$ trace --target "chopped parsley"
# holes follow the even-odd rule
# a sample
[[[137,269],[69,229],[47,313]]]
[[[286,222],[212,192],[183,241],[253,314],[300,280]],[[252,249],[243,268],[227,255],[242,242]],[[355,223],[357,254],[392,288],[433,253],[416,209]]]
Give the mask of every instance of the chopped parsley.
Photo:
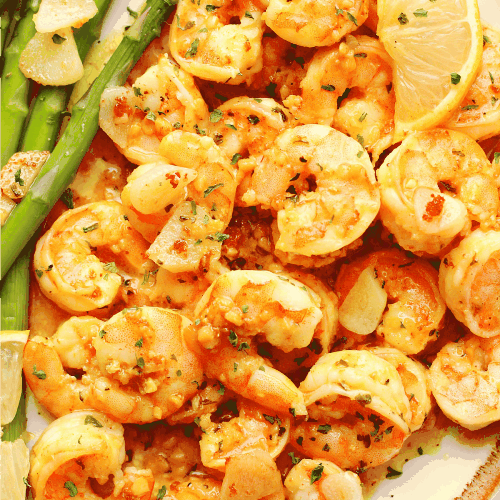
[[[313,469],[311,473],[310,482],[311,486],[313,484],[321,478],[323,473],[324,467],[322,463],[321,463]]]
[[[461,75],[455,72],[454,72],[450,74],[451,80],[451,82],[453,85],[457,85],[461,80]]]
[[[422,8],[420,8],[413,12],[413,15],[416,17],[427,17],[428,11]]]
[[[221,120],[223,116],[223,112],[221,110],[217,109],[210,114],[210,118],[209,118],[211,123],[216,123],[220,121]]]
[[[408,24],[409,20],[407,16],[403,11],[398,17],[398,20],[401,25],[405,25]]]
[[[200,38],[195,38],[195,39],[191,44],[190,48],[186,51],[185,56],[186,58],[191,57],[191,58],[195,56],[197,52],[200,40],[198,39]]]
[[[54,44],[60,45],[66,41],[66,38],[62,37],[56,33],[52,36],[52,40]],[[75,496],[73,495],[72,495],[70,496]]]
[[[60,198],[63,203],[70,209],[73,209],[74,207],[73,193],[71,189],[72,188],[67,188],[63,193]]]
[[[78,493],[78,491],[76,485],[71,481],[66,481],[64,484],[64,486],[69,492],[70,497],[75,497]]]
[[[86,425],[91,425],[97,428],[102,428],[103,426],[96,418],[91,415],[87,415],[85,418],[84,423]]]
[[[25,184],[24,180],[21,177],[21,169],[19,169],[15,172],[14,177],[14,179],[16,183],[17,183],[21,186],[24,186]]]
[[[219,188],[224,186],[224,184],[222,183],[218,183],[218,184],[211,186],[208,187],[204,192],[204,198],[205,198],[210,195],[213,191]]]
[[[95,223],[90,226],[81,228],[85,234],[86,233],[96,230],[98,227],[98,222]]]
[[[45,380],[46,378],[46,373],[42,370],[37,370],[36,365],[34,365],[33,368],[33,372],[32,372],[37,378],[41,380]]]

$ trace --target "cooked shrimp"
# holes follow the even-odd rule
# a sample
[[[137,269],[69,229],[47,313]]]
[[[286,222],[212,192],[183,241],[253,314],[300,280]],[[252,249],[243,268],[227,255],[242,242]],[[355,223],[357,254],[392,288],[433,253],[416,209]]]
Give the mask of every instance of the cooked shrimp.
[[[280,274],[283,278],[292,277],[309,288],[318,295],[321,301],[320,306],[322,317],[320,322],[317,326],[312,339],[307,347],[293,349],[288,355],[279,348],[269,344],[266,348],[272,356],[271,360],[274,366],[283,373],[289,374],[295,371],[301,367],[310,367],[316,363],[321,356],[329,352],[338,334],[338,299],[336,294],[317,277],[312,274],[299,271],[288,272]]]
[[[226,467],[226,471],[221,489],[220,500],[238,500],[242,499],[255,500],[284,500],[284,495],[283,486],[280,473],[275,463],[268,452],[261,449],[254,449],[249,452],[234,456],[229,459]]]
[[[241,395],[278,412],[286,413],[293,407],[298,415],[304,414],[302,395],[288,378],[273,367],[257,353],[254,337],[260,335],[268,342],[286,352],[309,345],[322,318],[321,301],[317,294],[296,280],[264,271],[231,271],[219,277],[204,294],[195,311],[196,318],[193,339],[204,354],[206,376],[219,380],[230,389]]]
[[[127,183],[121,194],[121,199],[127,215],[132,225],[148,242],[152,244],[169,218],[169,210],[173,205],[183,201],[188,197],[186,186],[196,178],[197,173],[194,169],[178,167],[162,162],[155,162],[142,165],[136,168],[127,179]]]
[[[286,496],[287,500],[363,500],[361,484],[358,476],[352,472],[348,471],[344,471],[333,463],[326,460],[317,460],[303,459],[291,469],[286,478],[284,483]]]
[[[204,130],[208,122],[208,109],[191,75],[187,73],[170,60],[167,55],[159,58],[158,64],[149,68],[146,73],[137,79],[131,87],[110,87],[103,92],[100,105],[99,125],[129,159],[136,164],[150,163],[143,158],[148,155],[156,155],[156,161],[163,159],[157,155],[162,138],[172,131],[181,128],[188,131]]]
[[[376,173],[380,183],[382,203],[380,213],[383,224],[394,234],[398,243],[404,248],[420,255],[440,255],[456,236],[467,236],[475,225],[485,230],[495,226],[499,207],[500,164],[490,163],[480,146],[465,134],[443,128],[414,133],[406,137],[400,146],[389,155]]]
[[[196,178],[186,186],[187,193],[176,203],[169,213],[169,219],[147,252],[150,258],[169,271],[176,273],[180,272],[199,271],[210,268],[210,262],[219,260],[221,244],[227,237],[223,232],[229,223],[232,213],[236,189],[235,168],[210,137],[203,137],[187,132],[175,131],[165,137],[160,146],[160,152],[169,163],[186,170],[195,170]],[[157,194],[164,189],[160,185]],[[143,194],[147,197],[147,188]],[[160,182],[160,175],[155,182]],[[143,190],[143,184],[138,186]]]
[[[262,68],[262,39],[264,28],[262,13],[266,7],[265,0],[217,0],[209,4],[206,0],[194,4],[191,0],[179,0],[175,17],[170,29],[170,48],[172,55],[182,68],[193,75],[208,80],[233,84],[238,84],[247,80]]]
[[[123,435],[123,427],[103,414],[90,410],[85,410],[72,413],[64,416],[50,424],[41,435],[33,447],[30,458],[31,468],[29,479],[33,489],[35,500],[61,500],[76,497],[86,499],[102,498],[109,500],[149,500],[153,489],[154,479],[151,470],[125,466],[125,443]]]
[[[114,201],[102,201],[88,204],[64,213],[41,238],[37,244],[34,256],[34,266],[37,279],[43,293],[60,307],[71,312],[91,311],[112,304],[119,291],[123,279],[119,271],[137,282],[148,271],[154,270],[155,265],[146,257],[147,243],[131,225],[122,206]]]
[[[237,97],[226,102],[211,114],[210,119],[209,134],[224,153],[236,163],[239,158],[261,154],[272,145],[278,135],[290,126],[291,117],[286,108],[277,103],[274,99],[262,98]]]
[[[253,174],[250,187],[241,199],[249,206],[259,204],[263,208],[270,208],[277,211],[277,222],[279,237],[275,245],[277,250],[307,256],[318,255],[325,256],[348,245],[361,236],[376,216],[379,208],[379,194],[373,167],[368,156],[356,141],[329,127],[321,125],[304,125],[284,132],[276,140],[274,145],[264,153]]]
[[[431,390],[428,378],[428,370],[420,363],[405,355],[397,349],[386,347],[366,347],[370,352],[392,364],[396,369],[400,377],[404,387],[405,393],[410,403],[411,415],[411,419],[408,423],[411,432],[418,430],[423,424],[431,409]]]
[[[212,380],[206,380],[201,384],[197,393],[181,407],[178,411],[171,415],[165,420],[171,425],[175,425],[180,423],[189,424],[195,421],[195,419],[200,418],[204,415],[211,415],[216,412],[217,416],[222,415],[221,407],[235,394],[231,391],[227,389],[218,381],[214,379]]]
[[[208,277],[212,278],[212,270],[205,273],[172,273],[161,267],[156,274],[149,280],[153,280],[150,287],[141,287],[141,292],[143,292],[154,306],[176,309],[185,316],[194,319],[194,310],[198,301],[211,284]]]
[[[52,338],[35,337],[28,342],[25,348],[23,366],[26,379],[38,400],[52,413],[58,417],[74,410],[91,407],[103,412],[122,422],[135,423],[144,423],[162,419],[178,410],[197,391],[195,383],[200,383],[203,376],[200,362],[184,343],[183,332],[190,323],[188,319],[170,310],[148,307],[124,309],[103,324],[81,318],[74,318],[63,324]],[[79,379],[69,373],[83,374]]]
[[[483,38],[484,42],[481,66],[476,77],[464,99],[445,126],[447,128],[465,133],[476,140],[483,140],[500,133],[500,30],[487,26],[483,26]]]
[[[480,429],[500,419],[500,391],[499,387],[500,371],[500,338],[495,336],[486,340],[470,334],[456,342],[450,342],[440,351],[431,366],[429,374],[432,391],[440,408],[450,419],[471,430]]]
[[[305,77],[307,72],[307,65],[317,49],[301,47],[286,41],[276,35],[275,33],[269,31],[264,34],[263,41],[263,66],[261,71],[253,76],[251,83],[247,85],[250,89],[254,89],[273,98],[284,100],[291,94],[298,94],[300,83]]]
[[[220,492],[221,493],[222,482],[206,474],[201,474],[196,476],[190,476],[182,481],[173,482],[170,486],[168,491],[168,495],[164,497],[167,500],[221,500]]]
[[[446,305],[439,292],[437,271],[424,259],[407,257],[401,250],[391,249],[371,253],[342,266],[335,285],[335,290],[339,297],[339,307],[343,304],[365,269],[373,268],[374,277],[380,284],[387,295],[387,308],[381,307],[380,324],[373,324],[376,328],[376,335],[382,338],[390,345],[408,354],[415,354],[423,350],[428,343],[437,339],[436,331],[443,327]],[[347,323],[341,331],[345,334],[349,329]]]
[[[347,34],[353,31],[366,20],[368,13],[368,0],[342,0],[335,2],[328,0],[316,1],[312,0],[270,0],[265,16],[265,23],[282,38],[298,45],[309,47],[331,45],[337,42]]]
[[[203,432],[200,441],[201,458],[204,465],[211,468],[225,471],[227,460],[232,457],[258,449],[267,451],[273,460],[281,453],[288,442],[289,438],[291,422],[291,415],[284,415],[268,414],[268,410],[252,402],[239,397],[235,403],[238,414],[234,416],[230,415],[204,414],[199,421],[199,425]]]
[[[487,338],[496,336],[500,334],[500,322],[499,299],[498,293],[500,280],[499,266],[500,262],[500,232],[476,230],[462,240],[459,246],[451,251],[442,261],[439,272],[439,283],[441,292],[447,304],[457,319],[467,326],[473,333],[481,337]]]
[[[377,158],[381,152],[393,143],[395,98],[392,89],[392,75],[391,60],[380,41],[372,37],[362,36],[349,36],[346,40],[332,47],[321,49],[315,54],[308,67],[307,75],[301,82],[301,95],[291,95],[283,102],[301,123],[317,123],[330,126],[355,138]]]
[[[404,386],[396,368],[389,362],[367,351],[346,351],[325,354],[311,369],[306,378],[299,387],[304,396],[310,420],[296,426],[292,431],[291,444],[301,452],[312,458],[329,460],[344,469],[361,469],[378,465],[387,461],[398,453],[405,439],[410,433],[409,424],[412,418],[409,400],[405,393]]]

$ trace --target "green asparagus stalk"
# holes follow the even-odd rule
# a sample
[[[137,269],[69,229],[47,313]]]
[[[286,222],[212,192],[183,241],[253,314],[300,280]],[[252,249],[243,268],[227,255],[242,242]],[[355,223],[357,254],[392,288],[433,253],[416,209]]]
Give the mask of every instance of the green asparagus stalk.
[[[27,13],[19,23],[13,40],[5,50],[5,63],[2,74],[1,103],[1,166],[5,165],[10,157],[17,151],[25,119],[29,112],[28,101],[28,95],[30,83],[19,69],[19,61],[21,54],[28,42],[36,33],[33,16],[38,10],[39,0],[30,0],[27,7]]]
[[[150,0],[146,5],[146,9],[133,24],[101,73],[87,93],[74,107],[69,125],[60,139],[52,155],[42,168],[41,172],[26,196],[13,211],[3,228],[1,251],[1,277],[3,278],[19,254],[53,206],[70,183],[98,128],[99,106],[101,94],[107,87],[123,84],[133,66],[152,39],[159,35],[161,22],[172,8],[172,3],[164,0]]]
[[[3,53],[6,38],[11,19],[10,13],[8,9],[6,9],[2,12],[1,17],[0,27],[1,31],[0,38],[1,48],[0,53],[4,54]]]

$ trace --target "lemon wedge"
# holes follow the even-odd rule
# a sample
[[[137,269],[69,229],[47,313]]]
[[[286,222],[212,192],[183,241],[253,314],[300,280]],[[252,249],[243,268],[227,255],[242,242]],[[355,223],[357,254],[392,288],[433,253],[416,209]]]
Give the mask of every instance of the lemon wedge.
[[[11,422],[15,416],[21,395],[22,389],[22,377],[21,377],[23,358],[23,350],[28,338],[28,331],[2,331],[0,335],[1,367],[0,412],[2,426]]]
[[[459,106],[475,78],[480,65],[483,47],[482,27],[480,21],[477,0],[434,0],[378,0],[379,22],[377,32],[385,48],[394,61],[394,82],[396,97],[395,126],[395,138],[400,141],[407,132],[431,128],[448,120],[455,108]]]
[[[494,136],[500,133],[500,64],[500,30],[492,27],[483,25],[483,52],[481,65],[479,71],[466,96],[445,126],[450,129],[456,130],[467,134],[476,140],[483,140]]]
[[[13,442],[2,441],[0,444],[0,462],[1,482],[0,497],[3,500],[17,500],[24,499],[26,495],[26,486],[29,470],[29,451],[22,439],[18,439]]]

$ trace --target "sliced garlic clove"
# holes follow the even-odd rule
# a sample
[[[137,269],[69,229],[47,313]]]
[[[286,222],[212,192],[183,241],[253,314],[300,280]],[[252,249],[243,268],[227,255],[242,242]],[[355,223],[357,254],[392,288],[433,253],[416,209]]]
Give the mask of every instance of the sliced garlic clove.
[[[339,320],[340,324],[350,331],[360,335],[367,335],[375,331],[381,320],[387,303],[387,294],[375,276],[375,272],[374,268],[370,266],[365,269],[360,275],[358,279],[347,295],[339,310]]]
[[[56,33],[36,33],[34,37],[30,40],[21,55],[19,66],[24,75],[43,85],[62,86],[72,84],[79,80],[84,75],[84,70],[71,29],[58,30]]]

